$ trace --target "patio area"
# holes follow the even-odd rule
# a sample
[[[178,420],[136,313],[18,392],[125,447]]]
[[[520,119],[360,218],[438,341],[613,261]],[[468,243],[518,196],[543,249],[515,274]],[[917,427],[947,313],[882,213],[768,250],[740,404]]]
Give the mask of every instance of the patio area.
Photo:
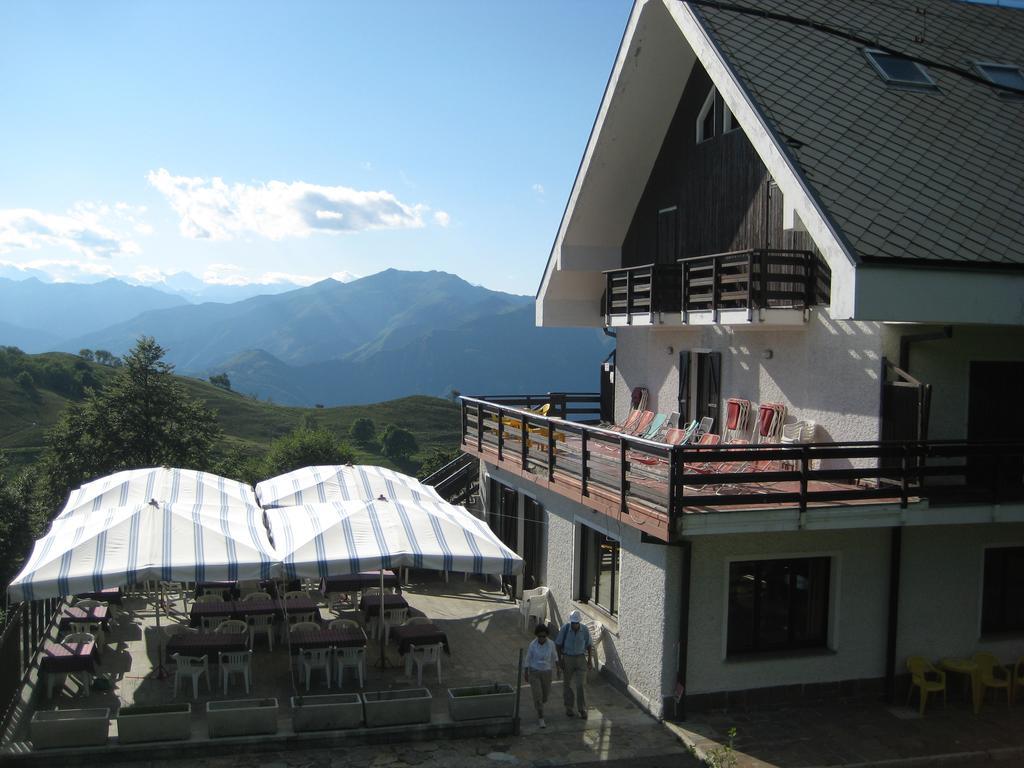
[[[234,675],[224,696],[216,664],[210,664],[211,692],[202,678],[198,697],[193,699],[190,679],[183,679],[178,696],[174,697],[174,663],[166,665],[170,675],[161,679],[156,673],[160,640],[168,626],[189,623],[179,600],[161,618],[162,629],[157,631],[155,603],[141,596],[125,596],[120,626],[112,627],[96,671],[98,680],[109,678],[109,689],[99,682],[87,696],[74,675],[68,675],[61,690],[47,700],[44,680],[32,677],[1,753],[53,761],[62,750],[30,750],[29,721],[36,710],[110,708],[109,741],[106,747],[82,747],[73,751],[84,759],[99,753],[125,760],[153,759],[153,746],[118,745],[117,711],[122,707],[191,703],[190,740],[156,746],[166,756],[205,758],[229,750],[270,751],[304,745],[311,748],[329,738],[331,745],[450,738],[457,736],[497,736],[519,743],[511,734],[511,720],[482,720],[453,722],[448,709],[447,688],[496,683],[515,685],[519,650],[527,645],[532,635],[524,632],[520,610],[499,591],[497,580],[453,574],[447,583],[433,571],[414,572],[402,591],[412,613],[427,616],[446,634],[451,653],[442,657],[442,683],[432,665],[423,670],[423,686],[431,690],[430,725],[355,729],[302,734],[297,737],[292,726],[290,697],[306,693],[304,681],[290,675],[288,648],[276,641],[272,653],[263,638],[257,638],[252,671],[252,689],[247,696],[240,676]],[[535,723],[529,688],[522,687],[523,734],[550,735],[566,732],[578,743],[574,762],[602,759],[640,747],[650,754],[683,753],[681,745],[600,676],[593,673],[588,691],[591,717],[585,722],[560,716],[561,684],[554,685],[548,729],[540,732]],[[276,735],[210,739],[205,706],[210,700],[278,698],[279,709]],[[388,669],[377,668],[378,645],[371,638],[367,650],[367,674],[361,690],[353,671],[346,670],[343,693],[418,688],[415,670],[407,677],[396,642],[387,645]],[[310,695],[340,692],[336,685],[326,688],[322,673],[313,672]],[[344,610],[340,615],[323,607],[318,610],[324,622],[338,618],[363,619],[357,610]],[[633,742],[625,733],[639,730],[648,735]]]

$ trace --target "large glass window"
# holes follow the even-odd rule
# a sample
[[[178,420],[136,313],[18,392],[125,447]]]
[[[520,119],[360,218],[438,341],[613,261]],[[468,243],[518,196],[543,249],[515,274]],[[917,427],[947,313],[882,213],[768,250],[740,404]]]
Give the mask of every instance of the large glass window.
[[[827,557],[732,562],[729,571],[729,597],[727,653],[736,653],[820,647],[827,644],[829,588],[831,559]]]
[[[619,542],[586,526],[582,526],[580,552],[581,576],[579,594],[580,601],[594,603],[613,616],[618,616],[621,555]]]
[[[1017,631],[1024,631],[1024,546],[990,548],[985,552],[982,611],[982,633],[993,633]]]

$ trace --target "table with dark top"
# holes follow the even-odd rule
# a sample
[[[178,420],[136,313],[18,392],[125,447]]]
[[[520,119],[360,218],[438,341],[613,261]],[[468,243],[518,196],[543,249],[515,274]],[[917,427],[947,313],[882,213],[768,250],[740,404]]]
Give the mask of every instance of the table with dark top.
[[[100,652],[98,646],[95,642],[74,643],[67,642],[57,643],[47,642],[44,646],[40,663],[40,671],[46,673],[64,674],[84,671],[95,674],[95,666],[100,660]]]
[[[279,599],[259,599],[234,601],[200,602],[194,603],[190,611],[190,625],[194,627],[200,626],[202,617],[220,616],[244,621],[246,616],[265,615],[273,615],[277,621],[282,621],[286,607],[289,614],[312,613],[315,619],[319,619],[318,605],[309,597],[296,597],[283,601]]]
[[[409,650],[409,646],[413,644],[420,646],[432,645],[438,643],[442,643],[446,653],[450,655],[450,650],[447,636],[445,632],[433,623],[418,623],[418,624],[395,626],[391,627],[390,634],[391,640],[398,644],[399,653],[405,655]]]
[[[84,609],[76,606],[69,606],[64,609],[60,621],[60,632],[67,632],[71,631],[71,624],[79,622],[95,622],[100,623],[105,632],[108,628],[109,614],[109,608],[105,606],[96,606]]]
[[[237,599],[240,595],[239,586],[237,581],[205,581],[196,583],[195,597],[199,597],[207,594],[219,594],[226,600]]]
[[[172,637],[167,643],[165,653],[168,658],[176,653],[186,656],[198,657],[206,654],[212,662],[217,662],[219,652],[239,652],[247,650],[248,634],[222,633],[209,631],[183,632]]]
[[[408,603],[404,597],[400,595],[389,594],[381,595],[374,594],[372,595],[364,595],[360,601],[359,608],[367,618],[380,616],[381,606],[382,601],[385,610],[390,610],[408,608]]]
[[[98,591],[81,593],[75,595],[76,598],[83,599],[92,599],[120,606],[123,604],[123,594],[121,588],[111,588]]]
[[[367,643],[366,637],[362,630],[348,629],[328,629],[316,631],[304,631],[291,633],[289,640],[292,654],[297,654],[300,649],[305,649],[353,647],[365,647]]]
[[[322,593],[326,595],[331,592],[352,592],[361,591],[370,587],[380,587],[380,571],[367,571],[353,574],[347,574],[328,577],[321,580],[320,588]],[[394,588],[398,586],[398,578],[392,570],[384,570],[384,588]]]

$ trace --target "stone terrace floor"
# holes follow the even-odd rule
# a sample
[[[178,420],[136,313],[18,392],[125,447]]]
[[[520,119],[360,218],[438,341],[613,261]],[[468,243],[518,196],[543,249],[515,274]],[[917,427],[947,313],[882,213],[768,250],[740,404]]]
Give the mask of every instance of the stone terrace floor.
[[[560,704],[562,685],[556,680],[548,708],[547,729],[537,728],[529,687],[522,687],[523,728],[521,737],[485,738],[322,749],[295,749],[279,752],[270,751],[244,757],[228,757],[211,748],[211,756],[174,759],[174,744],[152,745],[152,760],[116,763],[128,766],[210,768],[254,764],[284,766],[388,766],[419,765],[452,768],[467,765],[493,765],[495,760],[526,765],[560,765],[610,759],[648,757],[647,765],[659,765],[654,757],[670,758],[673,766],[697,765],[677,739],[594,672],[588,688],[589,720],[565,717]],[[403,593],[412,607],[424,613],[447,632],[452,653],[442,661],[443,683],[438,684],[434,667],[424,669],[423,685],[433,691],[433,722],[447,722],[446,688],[495,681],[515,684],[519,648],[525,648],[533,634],[524,632],[519,609],[498,591],[496,583],[454,575],[447,585],[430,573],[415,575]],[[191,682],[186,679],[177,699],[173,698],[173,676],[158,680],[153,674],[158,648],[154,604],[138,596],[125,599],[125,614],[118,628],[112,629],[99,671],[111,677],[113,688],[83,696],[72,677],[52,702],[36,699],[40,708],[110,707],[112,715],[119,706],[193,701],[193,742],[207,739],[203,709],[208,699],[247,698],[240,680],[235,675],[226,697],[222,695],[216,667],[211,665],[212,694],[201,681],[199,699],[191,699]],[[259,638],[254,660],[252,697],[277,696],[282,707],[279,734],[291,734],[287,701],[293,692],[287,653],[277,642],[273,654]],[[390,670],[376,669],[377,645],[371,639],[368,651],[368,674],[363,691],[416,687],[415,671],[411,680],[406,677],[394,643],[389,648]],[[27,739],[28,710],[15,732],[15,740]],[[321,674],[314,673],[312,693],[326,693]],[[359,691],[353,674],[346,671],[345,692]],[[180,602],[172,608],[171,621],[186,621]],[[323,619],[336,618],[321,608]],[[110,736],[116,735],[116,725],[111,721]]]

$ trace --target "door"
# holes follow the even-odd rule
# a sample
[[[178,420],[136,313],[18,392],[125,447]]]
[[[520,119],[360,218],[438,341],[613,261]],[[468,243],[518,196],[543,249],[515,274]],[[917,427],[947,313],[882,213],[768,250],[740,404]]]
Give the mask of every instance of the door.
[[[1021,440],[1024,433],[1024,411],[1020,407],[1019,399],[1024,387],[1024,361],[1003,362],[971,361],[969,376],[968,427],[967,438],[972,441]],[[968,482],[972,485],[981,484],[990,491],[993,483],[997,483],[1002,498],[1019,497],[1024,481],[1024,456],[990,455],[969,458]]]
[[[543,583],[543,565],[542,561],[543,553],[543,508],[537,501],[529,497],[524,497],[524,509],[523,584],[524,590],[536,588]]]
[[[502,542],[514,552],[518,552],[518,494],[516,490],[502,485],[500,499],[500,515],[498,535]],[[511,595],[517,594],[518,576],[508,576],[502,578],[503,589]]]
[[[712,420],[711,432],[717,432],[720,426],[721,372],[721,352],[713,352],[697,353],[697,388],[695,398],[695,419],[699,420],[709,416]]]

